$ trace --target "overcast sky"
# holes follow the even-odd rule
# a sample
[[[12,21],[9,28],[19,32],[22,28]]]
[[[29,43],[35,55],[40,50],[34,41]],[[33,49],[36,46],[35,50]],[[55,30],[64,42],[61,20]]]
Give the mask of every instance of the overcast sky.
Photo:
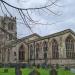
[[[59,14],[60,16],[55,15],[51,13],[46,14],[48,13],[42,11],[41,10],[39,14],[37,11],[34,11],[32,15],[31,15],[33,19],[36,19],[34,20],[44,23],[52,24],[50,25],[35,25],[31,26],[34,33],[36,33],[42,36],[43,36],[54,33],[67,29],[71,29],[75,31],[75,0],[59,0],[56,4],[62,7],[55,6],[51,7],[51,10],[54,11],[54,12]],[[24,8],[35,7],[43,6],[48,3],[48,0],[11,0],[13,1],[9,0],[4,0],[8,2],[9,2],[9,3],[14,5],[15,6]],[[25,27],[25,25],[17,23],[17,26],[18,30],[17,28],[18,36],[19,37],[23,37],[28,35],[31,34],[31,33],[28,28]]]

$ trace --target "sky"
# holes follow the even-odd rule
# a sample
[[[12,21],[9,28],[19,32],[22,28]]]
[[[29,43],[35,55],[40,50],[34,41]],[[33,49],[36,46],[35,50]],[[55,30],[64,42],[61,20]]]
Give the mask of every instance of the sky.
[[[47,13],[41,10],[39,12],[36,10],[37,11],[32,11],[31,15],[32,19],[35,19],[33,20],[38,21],[45,24],[49,24],[47,25],[42,25],[38,24],[36,25],[32,25],[31,27],[34,33],[36,33],[42,36],[43,36],[55,33],[66,29],[73,29],[71,30],[75,31],[75,0],[57,0],[59,1],[55,4],[59,6],[54,6],[54,5],[51,7],[50,8],[51,10],[58,14],[59,15],[54,15],[54,14],[49,12]],[[13,1],[9,0],[4,0],[6,1],[12,5],[17,6],[15,7],[25,8],[38,7],[43,6],[47,4],[49,0],[11,0]],[[30,30],[27,28],[26,27],[24,24],[17,23],[17,30],[18,38],[21,38],[26,36],[32,34]],[[12,13],[14,13],[17,11],[13,11],[11,10]],[[17,15],[18,17],[18,13],[14,14],[14,16]],[[51,0],[53,1],[55,0]]]

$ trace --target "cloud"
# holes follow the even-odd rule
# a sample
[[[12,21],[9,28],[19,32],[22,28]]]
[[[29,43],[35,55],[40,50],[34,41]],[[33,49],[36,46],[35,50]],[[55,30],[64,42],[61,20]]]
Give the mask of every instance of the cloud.
[[[43,36],[46,35],[60,31],[66,29],[70,28],[74,30],[75,32],[75,10],[74,12],[75,8],[75,0],[59,0],[57,3],[57,5],[59,5],[63,7],[54,6],[49,9],[53,10],[55,13],[59,13],[58,12],[62,14],[61,16],[57,16],[51,13],[50,12],[47,16],[47,13],[46,13],[41,10],[40,11],[41,14],[40,15],[38,11],[33,11],[33,13],[31,15],[34,20],[37,21],[37,20],[43,23],[47,23],[51,24],[52,23],[56,23],[51,25],[45,25],[47,26],[43,25],[37,25],[33,26],[32,30],[37,33]],[[8,0],[4,0],[8,2],[9,2],[9,3],[14,5],[14,6],[26,8],[31,7],[37,7],[45,5],[48,1],[48,0],[47,1],[46,3],[46,0],[37,0],[39,1],[36,0],[19,0],[17,4],[17,0],[12,0],[14,1]],[[32,33],[28,30],[30,29],[28,29],[23,25],[17,24],[18,30],[17,30],[19,35],[17,36],[22,37],[30,34]],[[17,12],[16,14],[18,15]],[[25,3],[23,2],[25,1]],[[23,35],[20,35],[21,34]]]

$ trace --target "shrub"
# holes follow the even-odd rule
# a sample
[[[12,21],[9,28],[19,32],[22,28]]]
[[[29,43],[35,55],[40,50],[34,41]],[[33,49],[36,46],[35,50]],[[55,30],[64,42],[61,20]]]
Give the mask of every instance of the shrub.
[[[56,69],[59,69],[59,64],[56,64]]]
[[[40,68],[40,64],[39,64],[35,66],[38,68]]]
[[[2,66],[4,65],[0,63],[0,68],[4,67]]]
[[[7,73],[8,71],[8,69],[4,69],[4,73]]]
[[[34,62],[32,65],[32,66],[36,66]]]
[[[41,64],[41,66],[43,69],[47,68],[47,64]]]
[[[50,68],[50,64],[49,65],[48,63],[47,68]]]

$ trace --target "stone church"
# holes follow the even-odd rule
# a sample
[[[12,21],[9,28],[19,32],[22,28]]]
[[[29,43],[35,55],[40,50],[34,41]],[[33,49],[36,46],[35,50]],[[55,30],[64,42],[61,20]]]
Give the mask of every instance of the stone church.
[[[43,37],[35,33],[28,36],[24,37],[20,39],[17,38],[17,33],[16,22],[16,18],[10,17],[10,18],[6,16],[4,17],[0,17],[0,63],[24,63],[35,64],[33,63],[38,64],[46,63],[49,64],[75,64],[75,32],[70,29],[67,29],[53,34],[46,36]]]

